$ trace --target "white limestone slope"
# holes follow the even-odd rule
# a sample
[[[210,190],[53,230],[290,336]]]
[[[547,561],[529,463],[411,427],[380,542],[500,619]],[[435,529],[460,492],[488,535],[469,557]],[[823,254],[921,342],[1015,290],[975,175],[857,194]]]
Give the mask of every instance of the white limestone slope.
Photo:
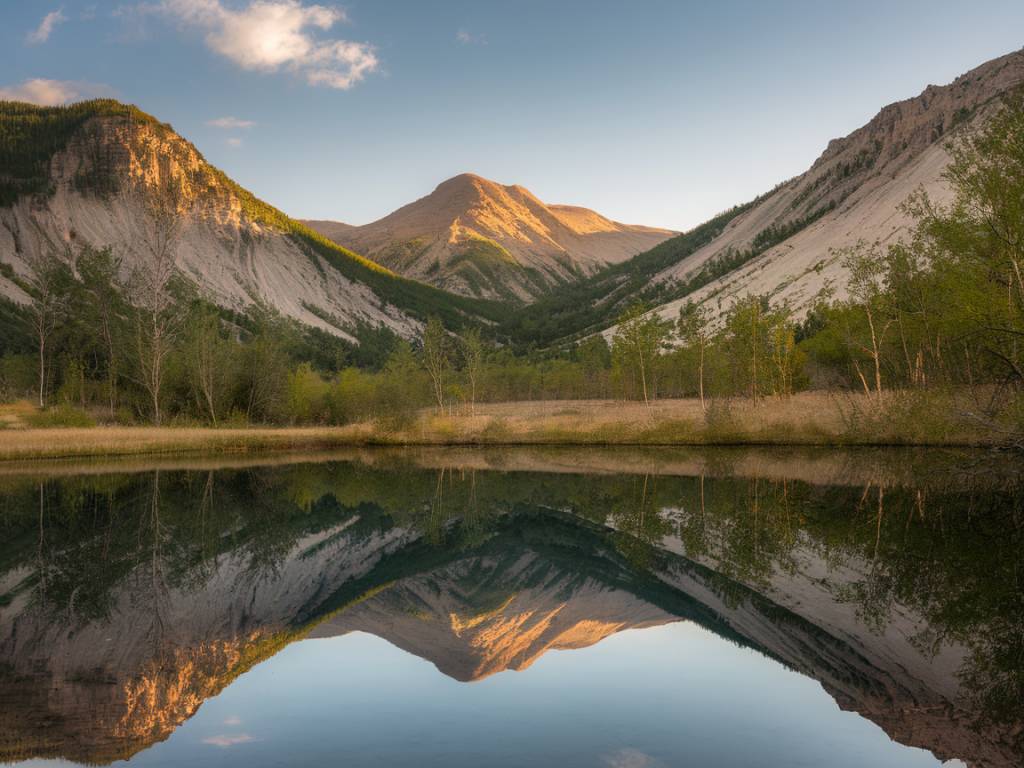
[[[842,139],[835,139],[807,172],[780,185],[751,209],[738,216],[712,242],[662,271],[654,280],[661,282],[683,282],[720,257],[750,249],[756,236],[770,227],[783,227],[814,219],[811,223],[743,265],[686,296],[658,307],[655,312],[665,319],[675,319],[681,306],[691,300],[703,304],[718,318],[739,298],[750,294],[767,295],[773,304],[787,303],[802,316],[826,287],[839,299],[846,295],[848,276],[841,263],[840,251],[859,242],[889,244],[906,236],[911,221],[900,205],[921,189],[939,204],[951,200],[952,192],[942,175],[950,160],[947,147],[961,132],[977,130],[1001,104],[1001,100],[1024,84],[1024,49],[988,62],[944,86],[928,86],[919,96],[884,107],[870,122]]]
[[[240,190],[211,168],[191,144],[163,127],[111,117],[95,117],[50,162],[51,195],[23,196],[12,206],[0,208],[0,262],[11,266],[16,274],[26,278],[40,258],[53,254],[67,259],[86,246],[111,249],[121,260],[125,279],[145,260],[150,224],[146,211],[147,200],[159,191],[162,178],[180,179],[183,191],[180,229],[175,247],[176,265],[205,297],[226,308],[242,311],[259,303],[303,323],[351,339],[348,330],[358,322],[387,326],[403,336],[414,337],[420,324],[376,294],[370,287],[346,276],[301,241],[253,216]],[[82,189],[82,175],[103,173],[115,180],[116,190],[101,194]],[[29,299],[16,283],[0,274],[0,295],[21,304]]]

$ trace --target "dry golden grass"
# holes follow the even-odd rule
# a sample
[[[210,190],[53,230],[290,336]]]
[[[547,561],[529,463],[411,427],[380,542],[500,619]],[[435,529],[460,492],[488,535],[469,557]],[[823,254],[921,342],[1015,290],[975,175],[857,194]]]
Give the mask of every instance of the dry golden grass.
[[[23,400],[12,403],[8,403],[0,404],[0,429],[5,428],[17,428],[25,426],[25,419],[38,411],[32,403]]]
[[[118,456],[193,452],[228,453],[271,450],[308,449],[321,449],[367,442],[359,435],[367,430],[358,426],[334,428],[250,428],[228,429],[156,427],[100,427],[87,428],[64,428],[0,430],[0,460],[27,458],[58,458],[80,456]]]
[[[363,445],[905,445],[971,446],[999,444],[1001,435],[956,419],[956,400],[889,397],[883,402],[860,395],[809,392],[782,399],[719,401],[711,404],[705,416],[697,400],[662,400],[650,404],[607,400],[520,402],[478,405],[475,413],[438,414],[430,409],[421,413],[410,426],[399,428],[368,422],[340,427],[243,428],[231,429],[156,427],[18,428],[16,424],[0,431],[0,460],[46,458],[272,451],[311,451]]]

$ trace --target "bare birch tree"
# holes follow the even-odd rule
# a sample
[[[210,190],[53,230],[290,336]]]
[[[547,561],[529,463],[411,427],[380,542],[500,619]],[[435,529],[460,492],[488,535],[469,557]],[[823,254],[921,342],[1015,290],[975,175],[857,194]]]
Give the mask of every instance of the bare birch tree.
[[[234,366],[233,345],[221,336],[220,319],[216,311],[207,310],[199,313],[191,324],[186,346],[186,364],[197,405],[201,411],[205,411],[213,426],[217,425]]]
[[[38,406],[44,409],[47,401],[47,390],[50,383],[49,367],[48,363],[52,339],[67,318],[70,298],[69,287],[73,279],[69,267],[56,254],[44,253],[30,263],[32,273],[27,282],[32,300],[29,306],[30,325],[38,357]]]
[[[475,415],[475,407],[478,385],[484,362],[484,349],[479,330],[473,327],[465,333],[461,340],[463,359],[463,368],[469,388],[470,411],[471,415]]]
[[[711,341],[712,335],[709,329],[709,319],[706,309],[701,305],[688,301],[680,310],[680,314],[677,323],[677,331],[680,338],[686,346],[697,353],[698,360],[697,383],[702,412],[706,414],[705,390],[704,386],[705,378],[705,365],[706,353]]]
[[[143,182],[139,182],[136,195],[146,213],[138,264],[131,278],[131,298],[134,310],[135,349],[138,379],[149,400],[153,420],[158,426],[162,420],[161,403],[168,359],[182,330],[184,311],[179,294],[180,280],[176,265],[176,257],[187,209],[182,180],[174,178],[165,166],[161,169],[163,176],[155,188],[147,188]]]
[[[431,380],[432,389],[439,411],[443,413],[445,389],[450,364],[449,357],[449,345],[447,333],[438,317],[431,317],[428,321],[423,338],[423,364]]]
[[[638,304],[627,310],[619,319],[619,324],[613,340],[612,349],[613,358],[617,358],[625,368],[633,367],[639,375],[642,395],[645,405],[650,406],[650,400],[657,397],[656,382],[654,375],[654,364],[666,343],[669,331],[668,325],[655,314],[648,314],[647,307]]]
[[[882,378],[882,348],[887,334],[894,321],[889,303],[890,298],[884,288],[885,261],[877,246],[869,247],[862,243],[844,252],[843,265],[850,273],[848,289],[851,296],[863,310],[867,324],[867,339],[858,343],[859,348],[872,360],[875,395],[880,397],[883,389]],[[863,372],[854,364],[867,394],[870,390]]]

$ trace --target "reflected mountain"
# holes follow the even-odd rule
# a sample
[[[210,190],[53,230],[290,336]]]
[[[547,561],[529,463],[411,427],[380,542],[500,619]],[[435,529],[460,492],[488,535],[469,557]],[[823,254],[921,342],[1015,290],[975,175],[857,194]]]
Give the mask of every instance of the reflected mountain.
[[[444,465],[434,454],[395,461],[356,461],[218,470],[188,469],[52,476],[9,475],[0,485],[0,761],[54,756],[92,764],[124,759],[169,736],[210,697],[293,641],[366,631],[434,664],[444,675],[466,682],[529,666],[548,651],[584,648],[620,631],[688,620],[819,681],[840,705],[878,723],[895,740],[979,767],[1021,764],[1024,630],[1022,496],[1014,476],[938,471],[914,485],[867,471],[849,473],[865,483],[820,485],[787,479],[774,462],[770,479],[736,467],[735,454],[723,454],[692,476],[679,469],[630,474],[537,471],[538,462],[506,457],[506,466],[525,463],[530,471],[498,471]],[[895,455],[880,464],[907,465]]]
[[[655,626],[676,621],[678,617],[595,574],[589,574],[544,555],[518,541],[504,543],[498,538],[483,552],[476,552],[438,569],[397,582],[380,593],[319,625],[310,637],[328,637],[359,631],[371,633],[414,655],[431,661],[441,673],[460,681],[472,682],[506,670],[525,670],[547,651],[586,648],[621,630]]]

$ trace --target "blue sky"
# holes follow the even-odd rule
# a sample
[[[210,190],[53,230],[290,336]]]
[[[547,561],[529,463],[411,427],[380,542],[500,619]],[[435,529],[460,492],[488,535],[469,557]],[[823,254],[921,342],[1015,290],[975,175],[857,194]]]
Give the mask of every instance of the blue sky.
[[[132,102],[177,128],[214,163],[256,194],[294,216],[365,223],[427,193],[443,179],[465,171],[528,187],[545,201],[586,205],[618,220],[685,229],[806,169],[831,140],[867,122],[883,104],[918,94],[929,83],[942,84],[984,61],[1024,46],[1024,3],[1019,0],[813,2],[532,0],[427,2],[414,0],[351,0],[343,5],[295,0],[154,0],[117,2],[5,0],[0,5],[0,96],[55,101],[105,94]]]

